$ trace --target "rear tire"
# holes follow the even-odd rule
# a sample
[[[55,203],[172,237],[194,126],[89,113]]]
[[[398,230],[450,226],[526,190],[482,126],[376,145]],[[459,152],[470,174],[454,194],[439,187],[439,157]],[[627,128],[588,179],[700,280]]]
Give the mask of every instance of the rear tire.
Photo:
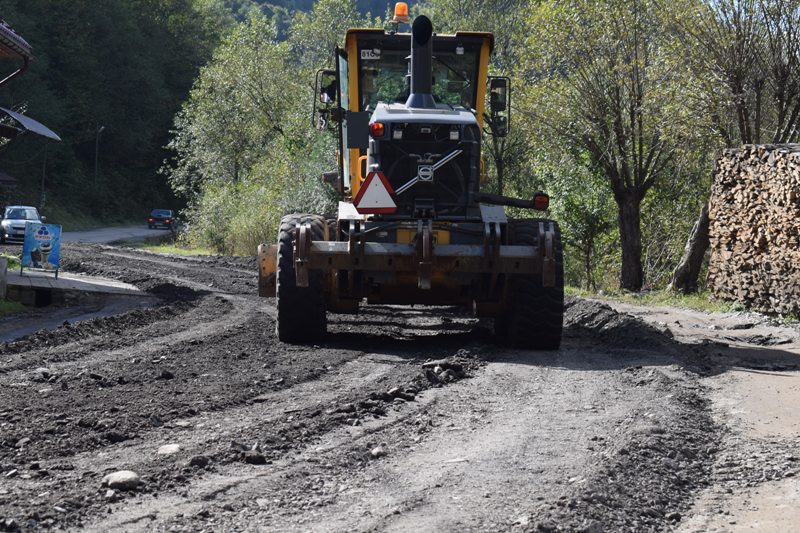
[[[323,271],[311,270],[309,274],[309,286],[304,288],[296,286],[296,280],[293,250],[295,228],[302,224],[310,223],[312,240],[317,241],[325,240],[325,220],[322,216],[293,214],[282,217],[278,238],[278,259],[276,281],[277,313],[276,332],[279,340],[288,343],[304,343],[317,340],[324,336],[327,328],[326,305]]]
[[[555,221],[543,219],[510,220],[509,227],[509,240],[512,245],[539,245],[539,224],[543,223],[546,231],[551,228],[555,228],[555,236],[553,244],[556,273],[555,287],[542,287],[542,274],[512,276],[510,280],[508,307],[503,316],[495,318],[495,334],[500,339],[515,347],[539,350],[556,350],[560,348],[563,326],[564,302],[564,284],[563,253],[559,227]]]

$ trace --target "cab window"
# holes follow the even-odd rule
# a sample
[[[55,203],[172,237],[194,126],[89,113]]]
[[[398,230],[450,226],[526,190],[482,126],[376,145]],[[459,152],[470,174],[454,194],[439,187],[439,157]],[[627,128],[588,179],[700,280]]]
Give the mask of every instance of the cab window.
[[[410,60],[410,51],[405,48],[401,50],[380,50],[380,53],[367,54],[370,58],[361,60],[359,70],[361,99],[360,108],[365,111],[374,110],[378,102],[391,103],[404,103],[409,96],[410,86],[409,66]],[[478,51],[465,51],[462,46],[453,51],[434,51],[432,64],[433,78],[432,93],[436,102],[455,106],[463,106],[468,109],[475,108],[475,92],[478,56]]]

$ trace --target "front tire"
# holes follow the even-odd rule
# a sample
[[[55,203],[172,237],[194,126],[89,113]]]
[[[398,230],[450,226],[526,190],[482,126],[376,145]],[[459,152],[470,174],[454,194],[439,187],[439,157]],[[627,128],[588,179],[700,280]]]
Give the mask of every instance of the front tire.
[[[510,244],[521,245],[539,245],[539,223],[544,224],[544,230],[554,229],[553,249],[555,262],[555,287],[543,287],[541,274],[536,274],[513,276],[510,280],[508,307],[502,316],[495,319],[495,334],[500,339],[515,347],[539,350],[556,350],[560,349],[563,327],[564,303],[564,282],[563,253],[559,227],[555,221],[543,219],[525,219],[509,221]]]
[[[295,214],[282,217],[278,238],[278,259],[276,281],[277,313],[276,331],[279,341],[298,344],[318,340],[325,335],[327,328],[326,303],[323,271],[311,270],[309,274],[309,287],[297,287],[293,252],[295,228],[302,224],[309,223],[311,230],[310,238],[314,241],[325,241],[325,219],[317,215],[304,215]]]

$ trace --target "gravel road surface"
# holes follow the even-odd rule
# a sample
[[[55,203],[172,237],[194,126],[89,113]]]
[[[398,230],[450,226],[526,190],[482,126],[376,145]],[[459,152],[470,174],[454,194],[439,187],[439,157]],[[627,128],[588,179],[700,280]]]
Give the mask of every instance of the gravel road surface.
[[[769,371],[790,380],[796,367],[794,352],[746,342],[798,337],[795,329],[783,325],[764,339],[758,328],[774,327],[763,320],[738,340],[759,351],[722,354],[717,330],[675,326],[669,314],[656,316],[586,300],[568,301],[566,336],[562,351],[537,353],[496,347],[489,324],[447,308],[368,306],[358,315],[330,315],[329,336],[317,346],[291,346],[276,341],[274,300],[257,298],[256,259],[215,257],[182,258],[104,245],[66,244],[64,269],[116,279],[137,285],[154,299],[150,305],[36,332],[0,347],[0,530],[81,529],[92,531],[655,531],[733,529],[733,498],[748,498],[745,490],[792,479],[795,439],[788,433],[761,441],[727,416],[725,383],[737,371]]]

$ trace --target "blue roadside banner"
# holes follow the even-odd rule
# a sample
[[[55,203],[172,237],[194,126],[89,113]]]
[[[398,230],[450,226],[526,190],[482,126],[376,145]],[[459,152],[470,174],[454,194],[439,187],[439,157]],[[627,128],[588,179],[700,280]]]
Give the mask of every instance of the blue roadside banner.
[[[20,271],[24,268],[39,269],[46,271],[54,271],[57,279],[60,263],[60,248],[61,226],[53,224],[46,224],[35,222],[26,222]]]

